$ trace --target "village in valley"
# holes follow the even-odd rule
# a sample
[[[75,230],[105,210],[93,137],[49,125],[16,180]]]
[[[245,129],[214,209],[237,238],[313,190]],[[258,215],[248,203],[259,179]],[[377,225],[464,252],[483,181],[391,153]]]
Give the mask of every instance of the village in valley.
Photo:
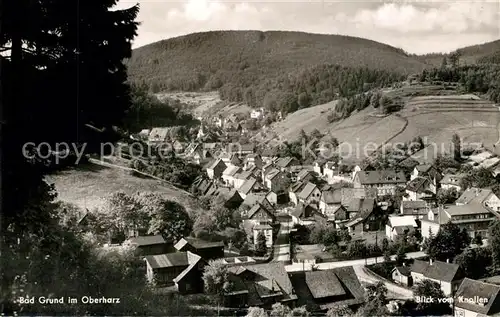
[[[400,146],[398,153],[390,149],[382,154],[373,152],[366,157],[350,157],[338,151],[343,143],[314,129],[309,135],[301,129],[299,140],[258,144],[256,136],[270,130],[269,125],[284,120],[281,115],[257,108],[244,114],[200,116],[198,128],[189,130],[189,137],[179,137],[181,127],[153,127],[131,135],[120,143],[121,151],[99,159],[89,159],[89,164],[124,168],[124,174],[173,181],[150,168],[171,161],[185,162],[178,169],[196,168],[195,178],[184,187],[199,209],[182,218],[170,217],[151,231],[151,222],[119,200],[135,201],[137,209],[147,207],[148,201],[162,198],[120,193],[107,198],[107,207],[122,226],[108,225],[105,234],[96,234],[95,223],[104,221],[87,209],[78,220],[79,227],[100,236],[101,252],[120,252],[131,249],[142,259],[147,280],[160,294],[176,294],[186,298],[188,304],[205,296],[214,300],[204,304],[220,313],[256,316],[260,314],[326,314],[330,316],[345,316],[363,312],[364,316],[385,314],[416,315],[494,316],[499,312],[500,277],[487,267],[498,265],[488,246],[500,243],[497,238],[491,239],[491,233],[500,229],[500,201],[497,176],[500,172],[494,147],[466,144],[455,133],[449,143],[454,146],[449,153],[432,153],[428,157],[416,155],[429,146],[419,135]],[[148,148],[149,157],[132,149],[134,143]],[[311,145],[307,152],[303,149],[307,144]]]

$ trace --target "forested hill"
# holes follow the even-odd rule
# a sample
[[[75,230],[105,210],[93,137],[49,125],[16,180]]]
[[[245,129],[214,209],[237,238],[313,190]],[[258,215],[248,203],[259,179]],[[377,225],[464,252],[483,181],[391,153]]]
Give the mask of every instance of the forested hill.
[[[497,64],[500,63],[500,40],[490,42],[461,48],[451,53],[458,53],[462,62],[468,65],[479,63],[480,64],[489,63],[493,63]],[[451,54],[443,54],[436,53],[432,54],[428,54],[416,57],[421,60],[425,63],[438,67],[441,65],[444,56],[448,56]]]
[[[407,55],[400,49],[366,39],[336,35],[325,35],[296,32],[272,31],[267,32],[255,31],[213,31],[187,35],[161,41],[135,49],[128,63],[129,77],[132,82],[149,85],[153,92],[161,90],[220,90],[223,98],[232,101],[245,101],[251,105],[257,103],[262,104],[267,91],[263,91],[260,86],[283,93],[290,90],[283,86],[305,86],[297,82],[297,74],[309,75],[311,70],[320,66],[328,65],[328,71],[322,75],[322,82],[338,82],[338,78],[326,78],[334,76],[331,71],[338,71],[332,65],[342,65],[344,74],[348,67],[365,67],[373,70],[390,71],[391,75],[384,73],[383,77],[390,77],[393,73],[402,74],[417,72],[426,67],[425,63]],[[358,92],[363,84],[378,75],[368,74],[367,78],[351,78],[349,83],[344,83],[344,92]],[[324,92],[315,88],[308,91],[310,95],[322,95],[325,100],[334,98],[336,91]],[[271,99],[282,99],[287,97],[274,94]],[[293,78],[293,83],[282,82],[289,76]],[[318,102],[314,96],[309,96],[310,101],[314,104]]]

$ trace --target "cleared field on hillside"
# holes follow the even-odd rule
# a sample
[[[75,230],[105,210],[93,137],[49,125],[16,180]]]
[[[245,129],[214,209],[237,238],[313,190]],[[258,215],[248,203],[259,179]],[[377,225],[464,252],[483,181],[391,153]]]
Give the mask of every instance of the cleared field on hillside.
[[[492,147],[499,139],[500,111],[490,102],[473,95],[461,95],[456,93],[452,95],[443,95],[439,94],[409,98],[403,110],[395,114],[385,117],[377,117],[373,115],[375,109],[370,107],[352,115],[348,118],[331,124],[327,123],[328,104],[302,110],[288,116],[281,122],[274,124],[275,131],[282,134],[285,139],[292,139],[298,136],[301,128],[308,132],[316,128],[322,133],[334,136],[341,142],[347,142],[354,148],[363,148],[370,143],[370,150],[376,145],[381,145],[387,142],[391,144],[410,141],[417,136],[421,136],[427,142],[436,144],[438,150],[430,152],[435,153],[448,150],[452,135],[456,133],[462,137],[464,142],[473,144],[482,143],[487,147]],[[399,94],[404,88],[389,93]],[[409,88],[419,90],[418,86]],[[364,150],[356,152],[363,154]]]
[[[271,130],[275,133],[282,136],[285,140],[294,140],[298,138],[302,128],[307,133],[309,133],[316,129],[323,133],[327,132],[331,125],[327,119],[328,114],[335,108],[336,101],[335,101],[313,107],[300,110],[288,115],[284,120],[273,124]]]
[[[57,191],[59,200],[74,204],[82,208],[88,208],[89,210],[102,206],[106,197],[118,191],[122,191],[128,194],[133,194],[139,192],[152,192],[157,193],[168,199],[179,202],[187,209],[190,214],[197,213],[199,209],[194,198],[190,196],[185,192],[171,185],[152,179],[133,176],[126,171],[116,168],[106,167],[93,164],[86,164],[47,176],[46,179],[49,183],[54,183]]]

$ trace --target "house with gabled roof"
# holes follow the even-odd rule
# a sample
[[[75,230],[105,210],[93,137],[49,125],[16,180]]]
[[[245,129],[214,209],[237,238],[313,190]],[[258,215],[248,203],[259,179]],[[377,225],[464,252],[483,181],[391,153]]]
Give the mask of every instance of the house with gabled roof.
[[[216,198],[217,197],[221,197],[224,202],[224,206],[227,208],[231,209],[235,209],[239,207],[243,201],[237,190],[222,187],[218,187],[215,193]]]
[[[252,153],[245,156],[244,163],[245,169],[251,166],[256,166],[254,167],[260,168],[263,166],[263,162],[261,157],[260,155],[255,153]]]
[[[438,283],[446,296],[453,295],[458,289],[464,277],[465,277],[458,264],[436,261],[431,259],[428,261],[414,260],[413,264],[410,267],[411,275],[414,285],[424,280],[430,280]]]
[[[273,167],[264,177],[264,182],[266,187],[270,190],[274,192],[278,192],[279,191],[284,190],[289,182],[289,180],[288,176],[284,173],[274,168]]]
[[[405,191],[406,195],[403,196],[403,200],[418,201],[423,200],[428,201],[434,199],[436,192],[436,188],[430,179],[426,177],[417,176],[408,182],[406,186]]]
[[[238,190],[247,180],[251,179],[253,175],[251,171],[249,171],[241,170],[241,171],[236,174],[235,173],[233,187]]]
[[[143,256],[148,255],[153,255],[167,253],[173,251],[173,242],[165,240],[165,238],[161,235],[148,235],[146,236],[138,236],[130,238],[123,243],[124,245],[129,246],[135,247],[138,253]]]
[[[365,302],[365,291],[352,267],[343,267],[326,270],[295,272],[289,275],[299,300],[296,305],[306,305],[311,313],[315,314],[320,313],[325,314],[330,308],[339,307],[348,307],[354,311]]]
[[[242,206],[244,206],[250,209],[255,205],[259,203],[260,204],[264,206],[267,210],[271,211],[275,210],[272,204],[268,201],[266,193],[261,192],[259,193],[250,193],[247,195],[242,203]]]
[[[308,182],[314,180],[315,178],[314,172],[307,168],[302,168],[298,173],[296,177],[297,181],[304,181]]]
[[[386,170],[381,170],[369,171],[363,170],[356,173],[354,177],[354,188],[376,188],[378,196],[390,195],[394,195],[398,186],[406,186],[406,177],[402,171],[397,172],[397,171],[390,169]]]
[[[371,231],[379,230],[380,225],[378,220],[375,215],[376,205],[375,199],[369,198],[355,198],[350,201],[346,207],[347,214],[349,215],[349,221],[344,224],[348,229],[350,233],[359,233]]]
[[[326,220],[326,216],[319,212],[315,205],[299,203],[292,212],[291,215],[293,223],[302,225],[306,226],[314,224],[319,221]]]
[[[434,165],[430,164],[422,164],[415,166],[411,175],[410,176],[410,180],[413,180],[414,178],[421,177],[428,178],[433,186],[437,187],[442,178],[442,176],[438,171]]]
[[[305,182],[298,182],[291,185],[288,191],[289,197],[290,202],[291,202],[295,205],[297,205],[299,202],[298,193],[300,193],[307,183]]]
[[[426,201],[408,201],[404,200],[402,201],[401,202],[400,209],[400,213],[401,215],[412,216],[417,220],[423,219],[428,213],[429,209],[428,204]]]
[[[489,189],[469,188],[456,200],[455,205],[447,205],[439,207],[438,209],[428,213],[427,217],[422,219],[422,235],[425,237],[429,235],[427,231],[431,230],[435,236],[440,226],[450,221],[460,227],[460,229],[466,228],[468,233],[473,238],[480,235],[483,239],[489,236],[488,228],[492,221],[500,218],[500,199]]]
[[[281,303],[288,306],[292,306],[297,299],[291,282],[283,263],[279,262],[269,262],[271,263],[245,265],[239,266],[232,266],[228,268],[230,274],[229,278],[232,283],[233,287],[230,293],[225,294],[224,302],[225,306],[232,307],[242,307],[255,306],[269,308],[275,303]]]
[[[189,251],[202,257],[205,261],[222,258],[224,257],[224,243],[221,241],[211,242],[213,241],[206,241],[199,239],[191,237],[184,237],[179,240],[174,246],[177,251],[181,252],[185,252]]]
[[[494,316],[498,316],[500,313],[500,286],[468,278],[464,278],[454,296],[454,304],[455,316],[462,317]]]
[[[278,155],[278,148],[276,147],[267,147],[263,150],[262,155],[262,159],[264,163],[271,163]]]
[[[402,236],[411,232],[415,231],[418,226],[413,216],[389,216],[386,226],[386,235],[389,241],[395,241],[398,236]]]
[[[403,263],[403,265],[394,267],[391,272],[392,280],[398,284],[401,284],[409,287],[413,286],[413,280],[411,276],[411,272],[410,267]]]
[[[242,161],[240,159],[237,154],[223,151],[219,156],[226,165],[227,166],[240,166],[242,165]]]
[[[341,187],[336,189],[322,191],[319,203],[319,209],[321,213],[327,217],[330,221],[341,220],[347,220],[348,218],[347,211],[343,205],[342,207],[342,191]]]
[[[232,165],[230,165],[223,171],[222,175],[222,179],[225,183],[227,187],[228,186],[233,187],[235,183],[236,174],[237,174],[243,171],[242,170],[240,167]]]
[[[292,157],[281,157],[275,162],[275,166],[283,172],[286,171],[290,170],[293,166],[300,166],[300,163],[296,158]]]
[[[245,199],[247,195],[251,193],[251,192],[260,191],[264,188],[263,187],[255,178],[251,177],[245,181],[241,187],[239,187],[238,192],[243,199]]]
[[[203,278],[202,280],[203,269],[206,263],[200,256],[188,251],[156,255],[149,255],[144,258],[146,264],[147,278],[149,282],[159,286],[166,286],[175,285],[178,291],[183,294],[195,293],[199,293],[203,291]]]
[[[257,203],[248,211],[247,215],[247,219],[251,221],[256,224],[271,224],[276,222],[276,217],[271,210],[270,210],[263,205],[264,204]]]
[[[319,201],[321,196],[321,192],[318,187],[314,184],[310,182],[306,182],[304,187],[301,188],[300,192],[297,193],[297,197],[299,202],[301,202],[305,204],[309,204],[313,203],[317,204]]]
[[[225,163],[221,159],[217,159],[211,163],[206,169],[208,177],[211,179],[217,179],[221,178],[223,173],[227,167]]]

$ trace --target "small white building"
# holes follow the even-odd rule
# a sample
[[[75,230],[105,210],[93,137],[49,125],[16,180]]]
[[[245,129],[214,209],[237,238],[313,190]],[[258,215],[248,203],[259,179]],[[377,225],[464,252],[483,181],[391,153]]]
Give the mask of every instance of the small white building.
[[[273,236],[272,227],[268,224],[258,224],[253,227],[253,240],[255,245],[257,245],[258,241],[258,236],[260,232],[262,232],[266,238],[266,247],[271,248],[273,244]]]
[[[264,117],[264,109],[262,108],[258,109],[255,109],[251,111],[250,116],[253,119],[260,119]]]
[[[389,241],[395,241],[396,237],[415,230],[418,226],[413,216],[389,216],[388,222],[386,225],[386,235]]]

